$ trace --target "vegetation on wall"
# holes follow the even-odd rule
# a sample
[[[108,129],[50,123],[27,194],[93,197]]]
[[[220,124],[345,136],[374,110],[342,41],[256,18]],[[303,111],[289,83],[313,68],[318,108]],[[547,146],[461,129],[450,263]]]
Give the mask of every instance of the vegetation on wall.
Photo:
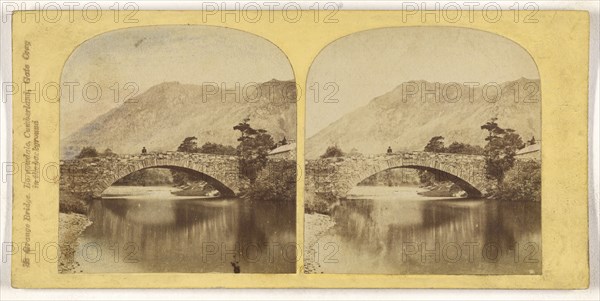
[[[326,149],[325,153],[320,156],[322,158],[342,157],[345,155],[344,153],[339,146],[335,145],[331,146],[330,146]]]

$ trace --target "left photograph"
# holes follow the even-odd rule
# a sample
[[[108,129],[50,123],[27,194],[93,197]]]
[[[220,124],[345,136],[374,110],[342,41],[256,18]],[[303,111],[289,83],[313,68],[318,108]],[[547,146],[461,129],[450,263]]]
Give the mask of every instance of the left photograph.
[[[61,76],[62,93],[60,103],[60,169],[59,236],[60,257],[57,266],[59,273],[294,273],[296,268],[296,110],[297,98],[294,72],[286,55],[269,40],[243,31],[211,26],[176,25],[136,27],[101,33],[80,44],[65,62]]]

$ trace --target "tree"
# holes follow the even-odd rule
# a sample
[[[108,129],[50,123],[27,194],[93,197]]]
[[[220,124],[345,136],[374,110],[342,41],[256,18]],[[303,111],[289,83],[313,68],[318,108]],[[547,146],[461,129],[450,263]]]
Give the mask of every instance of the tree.
[[[342,157],[344,156],[344,153],[339,146],[335,145],[328,147],[323,155],[321,155],[321,158]]]
[[[83,147],[79,154],[78,153],[77,158],[82,159],[80,158],[97,157],[99,155],[95,147],[89,146],[85,146],[87,147]]]
[[[424,148],[425,153],[426,152],[435,152],[437,153],[446,151],[445,150],[444,141],[444,137],[442,136],[433,136],[428,143]]]
[[[275,144],[270,134],[268,134],[266,130],[252,128],[249,123],[250,119],[245,117],[242,122],[232,128],[235,130],[240,131],[240,136],[237,140],[240,142],[237,148],[237,153],[240,157],[240,165],[241,171],[253,184],[258,174],[267,164],[267,156],[270,150]]]
[[[465,143],[455,142],[451,143],[448,147],[445,147],[444,138],[443,136],[433,136],[424,148],[424,152],[446,153],[469,154],[483,154],[484,151],[482,147],[476,145],[472,145]],[[439,182],[447,181],[447,179],[444,175],[440,174],[435,174],[428,171],[422,170],[418,173],[421,184],[426,186],[430,186]]]
[[[482,147],[477,145],[472,145],[464,143],[454,142],[453,141],[445,150],[445,152],[449,153],[466,154],[479,155],[483,154],[484,151]]]
[[[480,128],[488,131],[488,135],[485,139],[487,143],[484,149],[486,176],[490,179],[496,180],[499,187],[502,185],[506,172],[514,166],[516,151],[524,146],[522,139],[513,129],[504,129],[499,126],[497,122],[497,118],[493,118]]]
[[[227,145],[227,146],[220,144],[216,143],[206,142],[205,144],[200,147],[196,152],[208,154],[227,155],[234,155],[236,154],[236,150],[237,149],[232,146]]]
[[[177,150],[178,152],[182,152],[193,153],[198,152],[197,138],[194,136],[190,137],[186,137],[182,143],[179,146]]]

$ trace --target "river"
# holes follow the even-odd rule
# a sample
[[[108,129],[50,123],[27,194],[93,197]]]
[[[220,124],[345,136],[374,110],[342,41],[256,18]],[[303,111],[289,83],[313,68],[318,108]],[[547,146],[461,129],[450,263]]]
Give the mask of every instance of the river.
[[[318,263],[317,273],[417,274],[541,274],[541,215],[539,203],[507,202],[485,199],[426,197],[417,194],[423,190],[417,187],[382,187],[358,186],[353,189],[347,199],[342,200],[333,210],[331,216],[335,225],[322,235],[314,249],[318,256],[311,255]]]
[[[237,198],[182,197],[170,193],[176,188],[160,186],[156,187],[112,186],[104,192],[103,198],[92,201],[87,217],[94,223],[81,234],[77,260],[78,265],[74,272],[93,273],[132,272],[181,272],[198,273],[211,272],[234,273],[293,273],[296,267],[295,204],[280,202],[254,202]]]

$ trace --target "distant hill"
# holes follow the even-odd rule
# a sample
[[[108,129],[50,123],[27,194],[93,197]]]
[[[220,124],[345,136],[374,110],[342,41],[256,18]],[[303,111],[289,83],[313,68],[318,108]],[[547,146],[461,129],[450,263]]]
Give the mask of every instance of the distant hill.
[[[78,154],[80,149],[85,146],[94,146],[99,152],[109,147],[114,153],[127,154],[139,153],[143,145],[150,151],[160,151],[175,150],[185,137],[197,136],[199,145],[210,142],[236,146],[239,133],[232,128],[246,117],[250,117],[250,124],[255,128],[265,129],[278,140],[284,137],[296,139],[296,90],[294,81],[284,81],[272,80],[265,83],[240,87],[241,93],[236,96],[230,91],[224,91],[214,86],[206,86],[166,82],[152,87],[130,101],[100,116],[91,122],[84,125],[68,137],[61,137],[61,158],[70,158]],[[228,85],[227,89],[233,90],[233,85]]]
[[[482,86],[477,87],[461,84],[446,85],[424,81],[413,81],[401,84],[391,91],[373,99],[365,106],[356,109],[326,127],[313,136],[308,138],[306,144],[306,158],[313,159],[323,154],[328,146],[335,144],[341,147],[343,151],[348,152],[354,148],[363,154],[384,153],[389,145],[394,151],[403,150],[422,150],[432,136],[443,135],[447,146],[454,141],[472,144],[484,145],[486,132],[479,127],[493,117],[497,117],[500,126],[515,129],[525,140],[535,136],[537,140],[541,138],[541,101],[539,80],[522,79],[498,84],[501,89],[501,95],[496,101],[496,89],[492,86],[488,86],[485,99]],[[424,91],[436,91],[437,84],[437,93],[427,95]]]

